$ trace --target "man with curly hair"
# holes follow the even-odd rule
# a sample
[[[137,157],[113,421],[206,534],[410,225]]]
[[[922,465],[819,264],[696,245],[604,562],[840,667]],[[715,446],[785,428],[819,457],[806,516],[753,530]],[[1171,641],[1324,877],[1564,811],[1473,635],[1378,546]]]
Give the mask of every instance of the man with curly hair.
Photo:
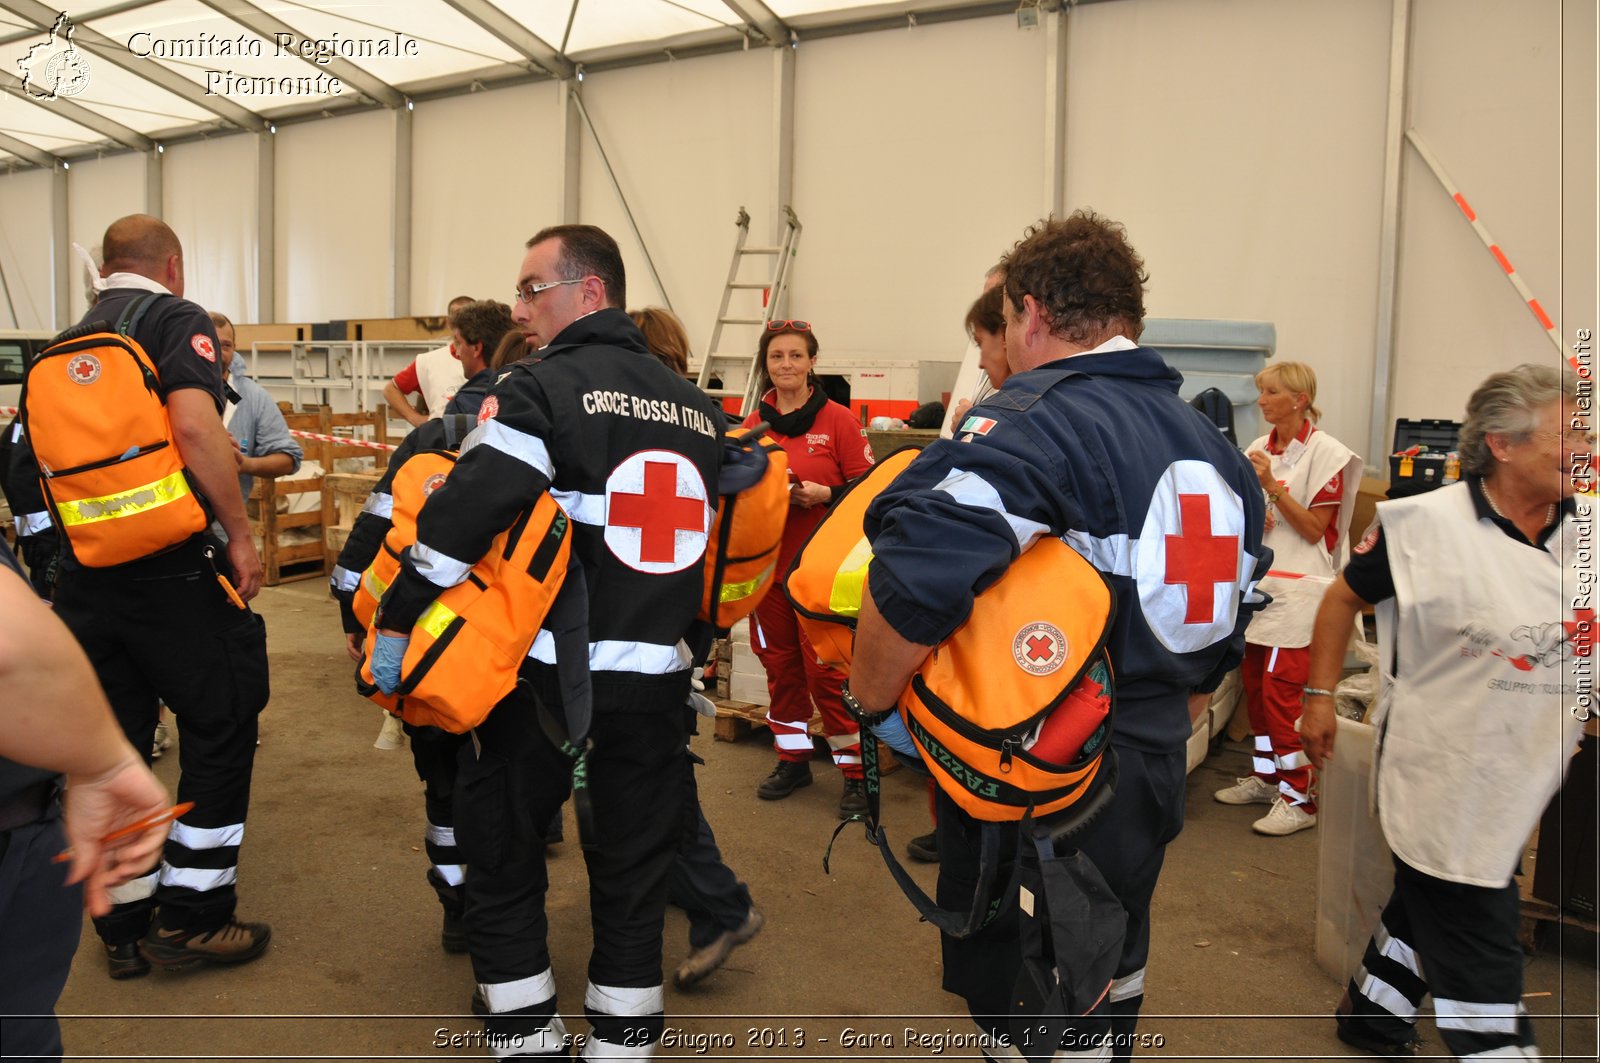
[[[1036,225],[1002,262],[1008,379],[973,408],[952,439],[936,441],[874,501],[865,525],[874,553],[859,621],[848,697],[865,716],[890,709],[926,656],[968,618],[976,596],[1044,535],[1061,537],[1103,573],[1117,600],[1108,641],[1117,697],[1111,744],[1118,774],[1110,807],[1071,840],[1095,863],[1126,915],[1126,932],[1114,976],[1091,1014],[1068,1028],[1022,955],[1034,906],[1003,895],[1011,853],[993,879],[1001,913],[969,938],[944,937],[944,986],[966,999],[991,1057],[1128,1058],[1144,993],[1149,907],[1167,844],[1181,831],[1190,713],[1242,658],[1246,623],[1262,602],[1254,587],[1271,560],[1261,542],[1265,501],[1250,463],[1177,394],[1182,378],[1156,351],[1137,345],[1144,318],[1144,267],[1119,224],[1082,211]],[[971,910],[978,885],[980,824],[942,792],[938,814],[938,904],[946,909]],[[1049,1045],[1022,1042],[1051,1014],[1057,1019]],[[1016,1008],[1041,986],[1047,995],[1041,1007]],[[1068,968],[1081,957],[1057,955],[1058,966]],[[1114,941],[1115,926],[1096,929]]]

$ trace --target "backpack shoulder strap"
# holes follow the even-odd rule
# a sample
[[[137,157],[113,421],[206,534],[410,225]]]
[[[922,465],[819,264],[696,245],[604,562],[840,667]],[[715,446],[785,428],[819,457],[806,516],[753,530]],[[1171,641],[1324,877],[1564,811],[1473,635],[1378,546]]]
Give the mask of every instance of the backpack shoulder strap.
[[[159,292],[153,292],[146,294],[132,303],[117,325],[117,332],[124,337],[131,337],[152,305],[161,298],[171,297],[169,293]]]

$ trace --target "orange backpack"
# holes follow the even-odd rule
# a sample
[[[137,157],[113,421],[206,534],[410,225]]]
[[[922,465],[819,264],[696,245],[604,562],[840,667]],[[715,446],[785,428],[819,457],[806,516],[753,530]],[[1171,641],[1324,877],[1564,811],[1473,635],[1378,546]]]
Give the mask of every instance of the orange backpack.
[[[93,568],[110,567],[143,558],[183,542],[208,527],[210,519],[190,480],[174,439],[155,364],[131,334],[160,293],[136,299],[113,332],[103,320],[67,329],[29,365],[24,375],[20,403],[22,424],[40,468],[40,483],[52,518],[81,564]]]
[[[907,446],[890,453],[847,487],[802,546],[785,577],[783,590],[794,606],[801,627],[822,663],[848,673],[852,659],[855,624],[865,592],[867,571],[873,555],[864,533],[865,514],[871,503],[920,453],[919,447]]]
[[[727,434],[723,442],[723,456],[718,482],[719,498],[714,533],[709,537],[705,559],[705,585],[698,619],[718,628],[728,628],[751,614],[772,586],[788,508],[788,457],[782,446],[763,434],[766,425],[759,425],[742,434]]]
[[[974,819],[1002,822],[1065,811],[1094,790],[1109,733],[1112,702],[1110,664],[1104,649],[1116,601],[1102,574],[1058,538],[1044,538],[1019,557],[1001,578],[976,597],[969,619],[929,655],[900,697],[897,708],[935,781]],[[919,453],[905,447],[888,456],[848,489],[803,545],[783,585],[819,658],[848,673],[852,664],[854,628],[865,593],[872,553],[863,529],[868,506]]]
[[[351,599],[351,609],[360,623],[370,628],[380,601],[399,571],[401,552],[415,541],[417,517],[423,504],[436,488],[444,483],[454,465],[457,455],[454,451],[420,450],[412,454],[394,474],[390,487],[392,502],[390,517],[391,527],[373,560],[361,577]]]
[[[412,629],[396,693],[387,696],[377,689],[370,667],[373,614],[400,566],[400,554],[415,541],[417,515],[426,497],[444,481],[438,479],[441,469],[454,466],[454,454],[426,450],[410,458],[393,479],[393,525],[377,557],[361,578],[361,588],[352,604],[368,625],[366,651],[358,671],[357,690],[407,723],[463,733],[477,726],[515,686],[521,666],[567,575],[571,544],[567,514],[547,491],[499,536],[462,582],[443,591],[421,614]]]

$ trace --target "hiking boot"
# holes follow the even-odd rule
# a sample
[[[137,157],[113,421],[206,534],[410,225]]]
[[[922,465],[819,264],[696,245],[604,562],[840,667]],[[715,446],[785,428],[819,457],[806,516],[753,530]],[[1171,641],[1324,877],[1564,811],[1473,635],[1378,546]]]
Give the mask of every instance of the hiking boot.
[[[937,832],[935,831],[911,839],[907,844],[906,851],[908,856],[915,861],[926,863],[936,863],[940,860],[937,843]]]
[[[1317,818],[1314,813],[1308,813],[1302,806],[1290,803],[1280,796],[1273,804],[1266,815],[1252,824],[1252,829],[1258,833],[1271,836],[1286,836],[1315,826]]]
[[[160,759],[164,751],[171,746],[172,742],[167,726],[164,722],[158,722],[154,730],[151,754],[151,760]]]
[[[468,951],[467,936],[462,917],[447,910],[443,914],[440,942],[444,952],[452,954],[463,954]]]
[[[1216,801],[1229,805],[1270,804],[1277,799],[1279,792],[1278,787],[1255,775],[1236,779],[1235,785],[1216,791],[1214,797]]]
[[[151,969],[151,964],[141,952],[137,940],[114,945],[105,944],[109,975],[114,981],[145,976]]]
[[[855,816],[866,816],[868,809],[864,783],[864,779],[846,777],[838,809],[839,819],[849,819]]]
[[[226,964],[244,963],[259,957],[266,949],[271,937],[270,925],[262,923],[242,923],[235,919],[211,932],[193,932],[152,927],[142,942],[144,954],[152,964],[165,968],[179,968],[201,961]]]
[[[725,931],[709,944],[693,951],[679,966],[674,973],[674,984],[681,989],[687,988],[707,977],[720,967],[734,948],[748,942],[760,931],[764,924],[764,917],[758,909],[751,907],[743,923],[736,929]]]
[[[812,776],[809,763],[804,761],[792,761],[780,759],[768,777],[759,784],[756,791],[759,798],[767,800],[778,800],[786,797],[798,789],[812,784]]]

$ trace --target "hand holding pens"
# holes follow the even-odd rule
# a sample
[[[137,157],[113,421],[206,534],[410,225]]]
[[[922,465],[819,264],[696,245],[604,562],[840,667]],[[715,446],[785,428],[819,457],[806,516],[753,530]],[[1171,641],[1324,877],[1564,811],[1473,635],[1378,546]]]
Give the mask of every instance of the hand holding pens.
[[[178,819],[193,809],[194,802],[182,802],[117,829],[103,836],[100,840],[101,846],[108,846],[146,830]],[[60,864],[73,860],[74,850],[69,848],[52,856],[52,863]]]

